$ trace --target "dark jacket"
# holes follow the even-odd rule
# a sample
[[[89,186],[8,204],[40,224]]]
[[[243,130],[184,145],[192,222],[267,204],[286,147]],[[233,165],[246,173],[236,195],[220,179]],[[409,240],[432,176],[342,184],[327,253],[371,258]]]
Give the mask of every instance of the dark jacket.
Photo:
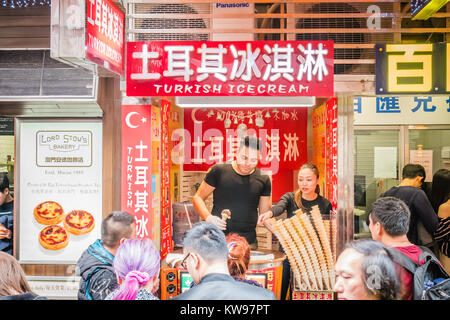
[[[79,300],[104,300],[108,294],[112,292],[117,286],[117,279],[112,265],[114,256],[105,249],[101,243],[100,239],[98,239],[85,251],[83,253],[77,263],[76,271],[77,275],[81,276],[78,297]]]
[[[424,191],[418,188],[410,186],[397,186],[390,189],[380,196],[381,197],[391,196],[404,201],[409,208],[411,214],[410,219],[409,229],[407,233],[407,237],[410,242],[417,245],[426,245],[421,240],[419,234],[419,222],[421,222],[429,234],[433,235],[438,225],[438,216],[434,211]]]
[[[215,273],[216,274],[208,274],[203,277],[199,284],[194,286],[182,294],[174,298],[177,300],[276,300],[275,295],[271,291],[257,286],[234,280],[231,276],[228,275]]]
[[[13,219],[14,201],[11,201],[0,206],[0,224],[4,225],[5,227],[13,232]],[[13,255],[13,239],[11,236],[11,239],[3,238],[5,239],[0,239],[0,251],[3,251],[10,254],[11,255]]]
[[[31,292],[26,292],[26,293],[14,295],[0,297],[0,300],[49,300],[45,297],[39,296]]]

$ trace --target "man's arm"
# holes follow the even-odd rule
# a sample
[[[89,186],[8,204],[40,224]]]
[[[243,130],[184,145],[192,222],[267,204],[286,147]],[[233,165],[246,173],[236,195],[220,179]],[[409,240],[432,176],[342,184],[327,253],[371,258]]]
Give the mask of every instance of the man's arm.
[[[431,205],[425,193],[421,190],[421,192],[415,197],[414,202],[415,210],[418,215],[419,220],[421,221],[423,225],[430,235],[433,235],[437,227],[438,223],[438,219],[437,215]]]
[[[271,196],[261,196],[259,202],[259,213],[261,214],[265,213],[270,210],[270,209],[272,205]]]
[[[211,186],[204,181],[203,180],[199,188],[194,196],[192,201],[195,209],[199,214],[202,219],[202,220],[206,220],[207,217],[211,214],[207,208],[206,205],[205,200],[212,194],[215,189],[215,188]]]
[[[205,199],[216,189],[204,181],[202,181],[201,185],[194,196],[192,201],[195,209],[203,220],[209,223],[216,225],[219,229],[224,230],[226,229],[226,222],[220,218],[212,215],[209,211],[206,206]]]

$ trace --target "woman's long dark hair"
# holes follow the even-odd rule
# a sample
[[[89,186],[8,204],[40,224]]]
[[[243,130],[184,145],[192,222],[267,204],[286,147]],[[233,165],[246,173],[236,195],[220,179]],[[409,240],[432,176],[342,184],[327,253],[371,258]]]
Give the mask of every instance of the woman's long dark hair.
[[[295,202],[300,209],[305,212],[306,210],[303,205],[301,200],[302,198],[302,192],[300,188],[295,192],[294,198],[295,200]],[[299,172],[304,169],[311,169],[316,176],[318,180],[319,178],[319,171],[317,167],[314,164],[308,163],[306,164],[305,164],[300,168]],[[318,183],[316,186],[315,192],[319,195],[320,193],[320,187]]]
[[[440,169],[434,174],[432,182],[431,201],[432,206],[435,212],[437,213],[440,205],[446,202],[450,199],[450,170],[444,169]]]

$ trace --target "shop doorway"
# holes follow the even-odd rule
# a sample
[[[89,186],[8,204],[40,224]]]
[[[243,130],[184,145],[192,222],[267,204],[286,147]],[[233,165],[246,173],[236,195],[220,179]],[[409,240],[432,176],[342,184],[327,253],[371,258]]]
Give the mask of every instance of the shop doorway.
[[[354,126],[354,162],[355,166],[354,177],[354,203],[355,207],[354,238],[370,238],[370,232],[366,223],[366,217],[374,201],[384,192],[400,183],[402,168],[408,163],[420,163],[425,167],[427,174],[423,188],[427,195],[431,190],[432,175],[438,170],[442,168],[450,169],[450,125],[425,125],[410,126],[405,125],[401,126]]]

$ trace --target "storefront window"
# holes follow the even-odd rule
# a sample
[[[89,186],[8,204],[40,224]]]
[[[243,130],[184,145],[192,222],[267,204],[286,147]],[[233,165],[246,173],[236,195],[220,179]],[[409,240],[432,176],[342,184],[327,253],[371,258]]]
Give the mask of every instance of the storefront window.
[[[450,126],[446,129],[409,129],[409,162],[418,162],[425,166],[427,176],[425,182],[432,182],[432,175],[438,170],[443,168],[450,169]]]
[[[370,209],[373,203],[381,194],[399,183],[399,172],[400,146],[399,142],[400,130],[355,130],[354,161],[355,168],[354,183],[354,209],[355,215],[354,224],[354,229],[355,237],[370,237],[370,232],[365,222],[366,214]]]

